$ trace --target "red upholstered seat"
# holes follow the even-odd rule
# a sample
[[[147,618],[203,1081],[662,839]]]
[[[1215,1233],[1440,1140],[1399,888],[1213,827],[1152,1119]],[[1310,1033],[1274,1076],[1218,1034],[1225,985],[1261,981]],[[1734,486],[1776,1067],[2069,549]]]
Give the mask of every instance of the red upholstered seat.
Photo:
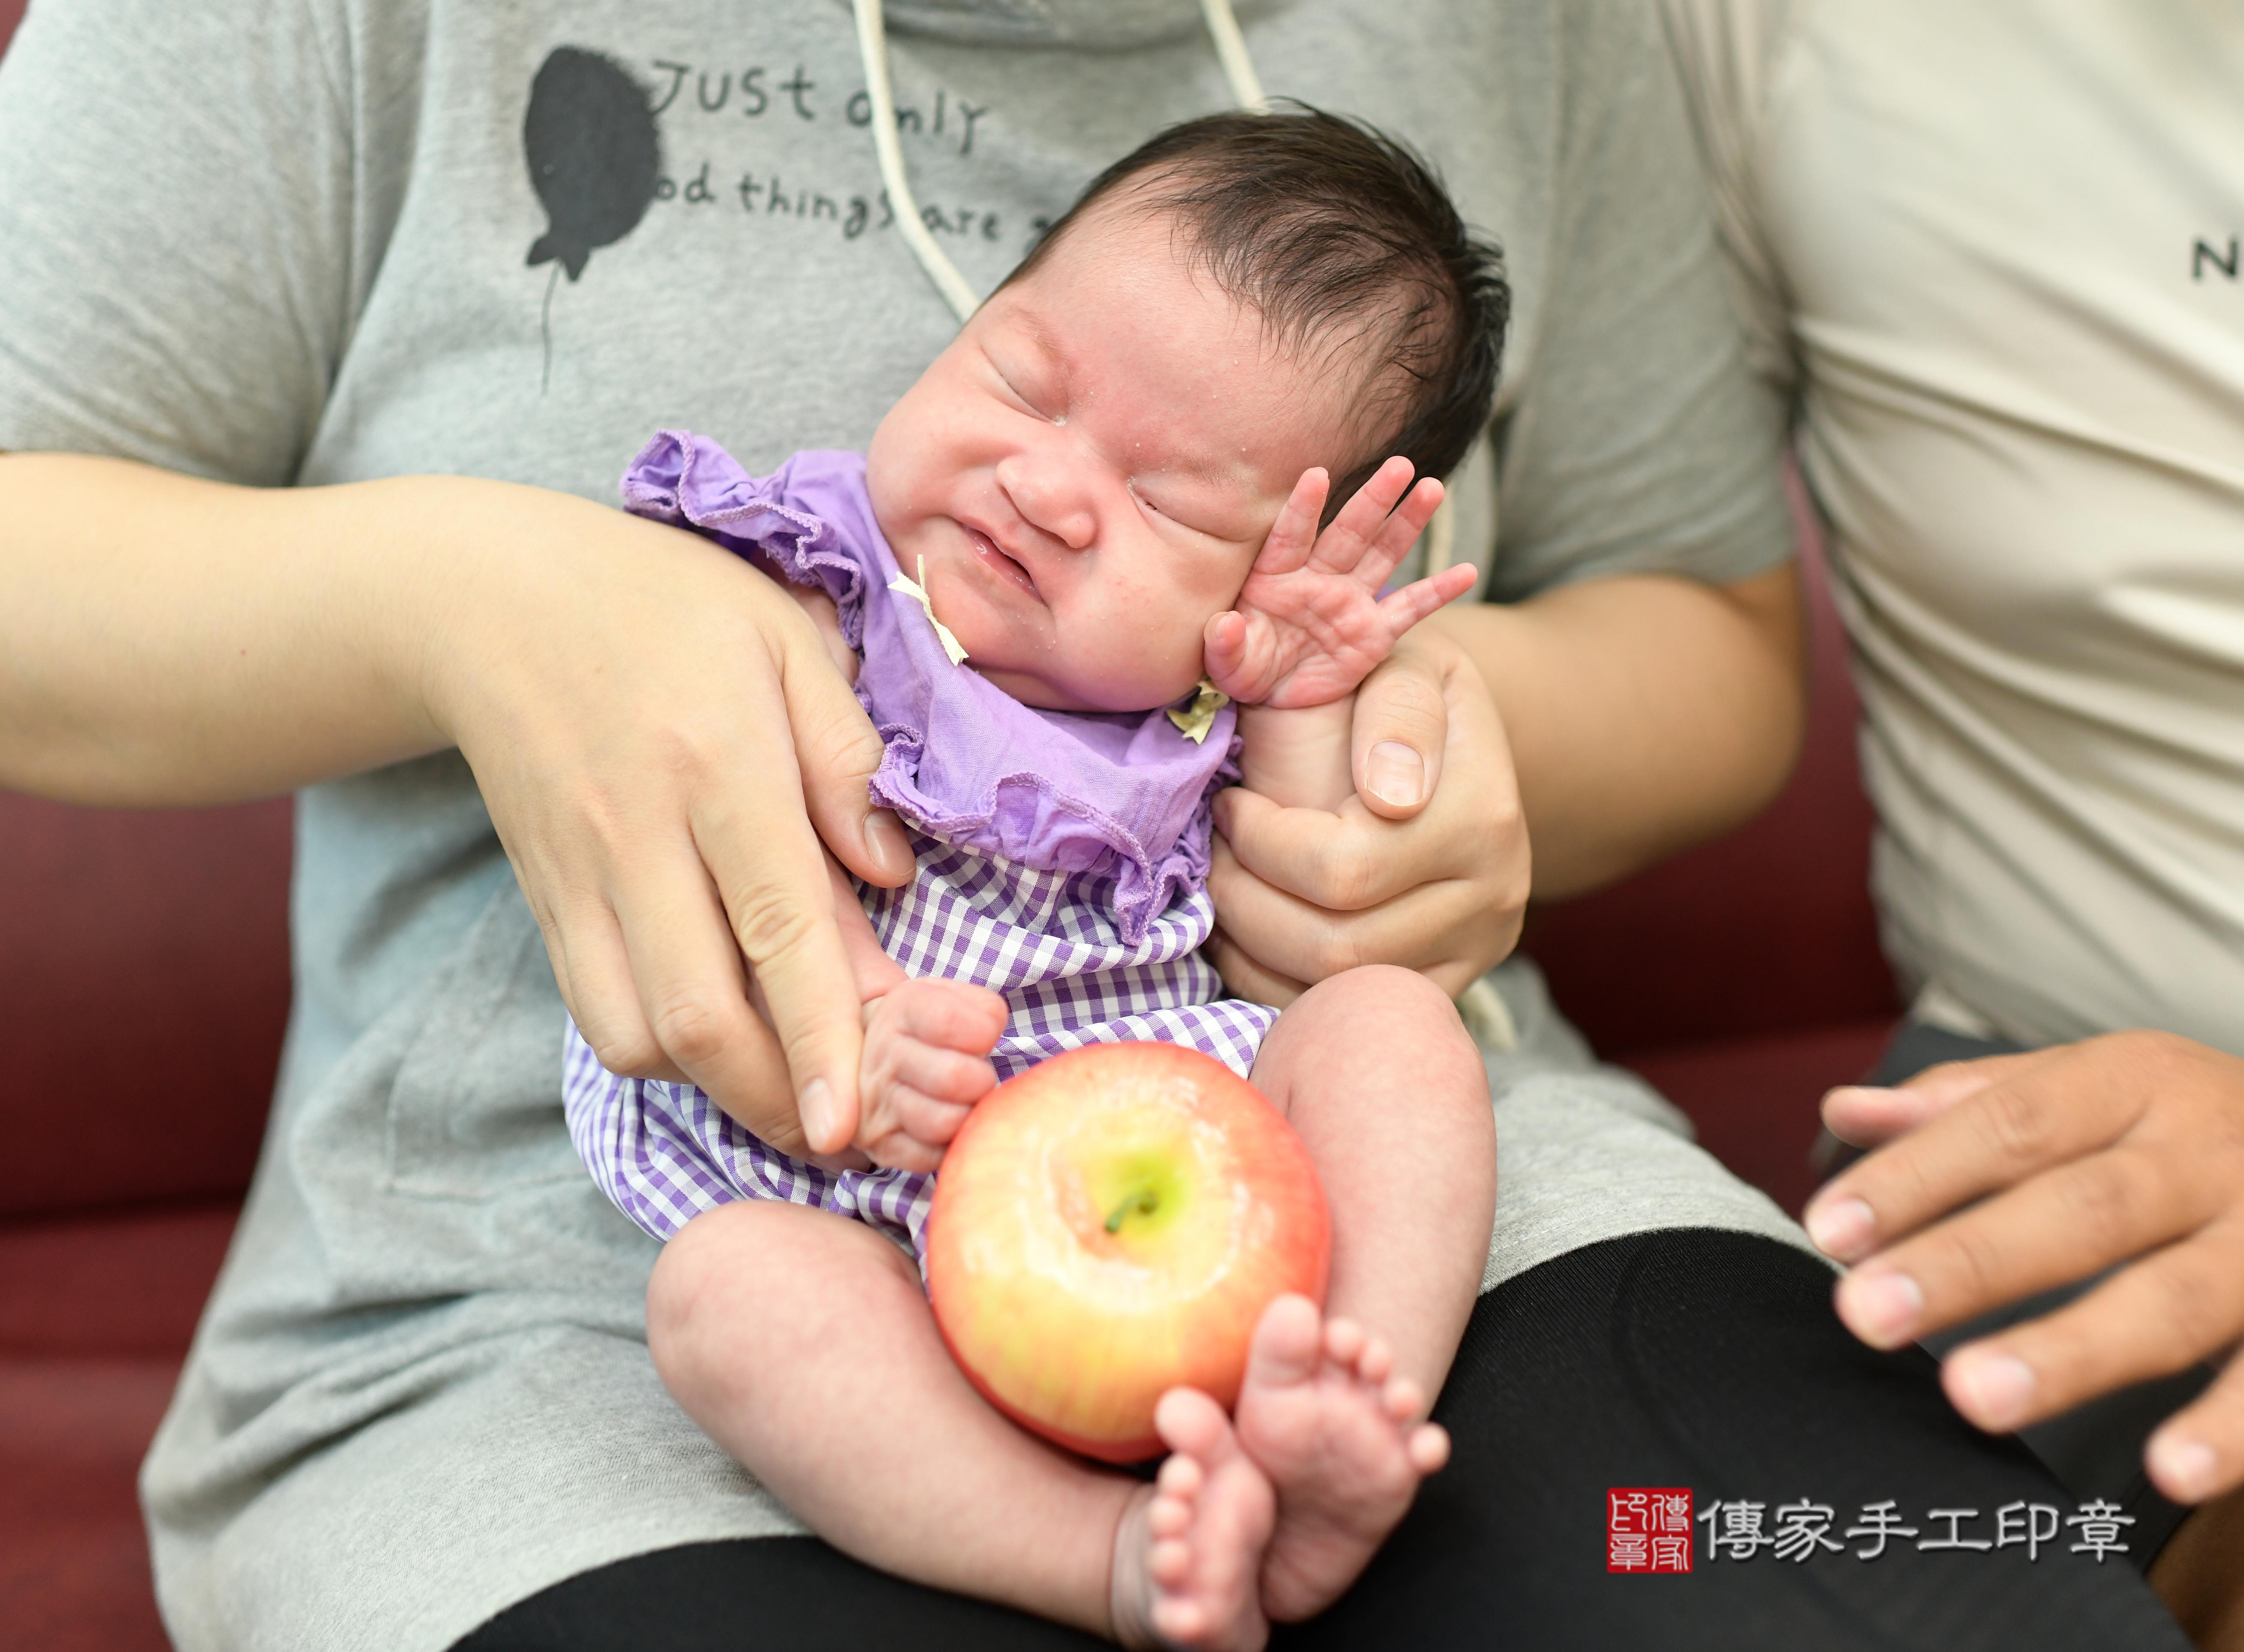
[[[137,816],[86,813],[0,795],[0,1135],[10,1150],[0,1158],[0,1644],[57,1652],[152,1652],[162,1646],[133,1481],[223,1253],[264,1121],[289,991],[285,923],[288,805]],[[1778,808],[1741,836],[1562,911],[1537,915],[1528,938],[1565,1006],[1606,1051],[1639,1069],[1692,1113],[1710,1148],[1795,1209],[1805,1193],[1817,1093],[1866,1069],[1895,1013],[1863,889],[1869,816],[1855,780],[1852,716],[1835,620],[1818,606],[1817,711],[1807,762]],[[0,49],[21,17],[23,0],[0,0]]]

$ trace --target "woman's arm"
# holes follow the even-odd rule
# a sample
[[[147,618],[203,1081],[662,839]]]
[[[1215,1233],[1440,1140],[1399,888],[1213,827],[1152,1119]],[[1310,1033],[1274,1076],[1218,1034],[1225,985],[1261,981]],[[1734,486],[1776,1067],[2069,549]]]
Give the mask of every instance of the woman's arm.
[[[854,1134],[860,1026],[819,839],[862,877],[889,885],[910,875],[912,856],[899,828],[865,796],[881,747],[802,610],[745,564],[688,535],[564,494],[470,478],[412,477],[323,488],[260,490],[199,481],[119,459],[24,453],[0,457],[0,784],[69,801],[115,805],[213,802],[272,792],[456,745],[469,761],[545,938],[564,995],[603,1061],[616,1072],[692,1079],[720,1098],[796,1097],[813,1146],[837,1149]],[[778,1044],[748,1008],[744,961],[769,998]]]

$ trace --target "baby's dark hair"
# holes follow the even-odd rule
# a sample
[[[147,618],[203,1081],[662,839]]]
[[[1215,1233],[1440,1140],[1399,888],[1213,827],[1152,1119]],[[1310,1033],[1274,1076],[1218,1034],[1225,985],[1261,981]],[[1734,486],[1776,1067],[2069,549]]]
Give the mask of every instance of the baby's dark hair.
[[[1007,280],[1020,281],[1095,206],[1128,191],[1143,211],[1173,215],[1191,259],[1234,299],[1256,310],[1281,347],[1332,349],[1359,355],[1376,403],[1364,410],[1379,439],[1348,477],[1335,479],[1327,511],[1337,510],[1391,452],[1408,457],[1421,475],[1447,476],[1490,414],[1511,301],[1500,249],[1469,232],[1430,164],[1407,146],[1367,125],[1297,104],[1273,114],[1224,113],[1173,125],[1099,174]]]

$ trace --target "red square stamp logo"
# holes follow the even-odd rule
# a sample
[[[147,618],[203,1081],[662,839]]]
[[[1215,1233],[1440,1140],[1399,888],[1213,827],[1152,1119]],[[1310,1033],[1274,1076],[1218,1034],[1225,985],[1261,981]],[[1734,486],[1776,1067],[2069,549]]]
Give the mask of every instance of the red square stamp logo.
[[[1688,1487],[1612,1487],[1607,1493],[1608,1574],[1688,1573],[1692,1571],[1693,1494]]]

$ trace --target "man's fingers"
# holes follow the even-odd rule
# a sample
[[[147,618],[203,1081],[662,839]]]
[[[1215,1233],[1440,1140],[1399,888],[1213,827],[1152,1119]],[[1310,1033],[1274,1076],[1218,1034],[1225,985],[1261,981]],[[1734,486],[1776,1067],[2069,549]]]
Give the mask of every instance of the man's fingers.
[[[1475,887],[1461,878],[1414,885],[1387,900],[1356,910],[1301,897],[1257,877],[1220,839],[1211,866],[1209,890],[1230,936],[1254,936],[1254,956],[1263,971],[1298,982],[1317,982],[1366,964],[1386,963],[1427,972],[1450,992],[1458,991],[1487,966],[1460,962],[1471,945],[1465,937],[1484,917]]]
[[[2125,1143],[2048,1169],[1950,1220],[1906,1239],[1856,1268],[1836,1289],[1837,1310],[1855,1334],[1876,1346],[1894,1347],[2045,1290],[2083,1278],[2198,1229],[2217,1209],[2221,1188],[2185,1185],[2164,1155]]]
[[[1984,1090],[1994,1082],[2049,1058],[2045,1051],[1940,1064],[1896,1087],[1842,1086],[1827,1092],[1822,1108],[1824,1123],[1844,1142],[1872,1148],[1910,1130]]]
[[[2086,1296],[2057,1312],[1953,1351],[1943,1364],[1943,1384],[1959,1412],[1981,1428],[2008,1432],[2121,1387],[2176,1372],[2233,1344],[2244,1324],[2244,1231],[2223,1223],[2126,1268]]]
[[[2006,1073],[1848,1169],[1817,1195],[1804,1216],[1809,1234],[1826,1252],[1842,1261],[1852,1261],[1897,1240],[1967,1202],[2042,1170],[2110,1145],[2140,1115],[2144,1087],[2095,1042],[2015,1060]]]
[[[1206,947],[1230,996],[1249,1002],[1266,1004],[1282,1008],[1291,1003],[1307,990],[1305,984],[1267,969],[1247,954],[1220,928],[1213,934]]]
[[[2155,1486],[2169,1499],[2184,1504],[2201,1502],[2244,1485],[2244,1357],[2232,1357],[2212,1386],[2153,1433],[2146,1450],[2146,1463]]]
[[[1346,808],[1339,816],[1322,809],[1283,808],[1259,794],[1232,787],[1218,796],[1217,826],[1230,855],[1254,877],[1285,894],[1332,911],[1354,912],[1374,906],[1411,886],[1383,845],[1392,828],[1369,814]],[[1220,910],[1226,897],[1220,891],[1214,896]]]
[[[1436,653],[1405,642],[1365,680],[1359,692],[1351,722],[1351,769],[1358,797],[1370,812],[1390,822],[1410,819],[1425,807],[1439,787],[1451,734],[1451,711],[1443,663]]]
[[[803,800],[811,823],[828,848],[854,874],[878,886],[898,887],[914,876],[916,863],[908,836],[892,812],[873,807],[867,784],[882,762],[884,746],[848,683],[834,668],[807,617],[800,624],[771,633]]]

